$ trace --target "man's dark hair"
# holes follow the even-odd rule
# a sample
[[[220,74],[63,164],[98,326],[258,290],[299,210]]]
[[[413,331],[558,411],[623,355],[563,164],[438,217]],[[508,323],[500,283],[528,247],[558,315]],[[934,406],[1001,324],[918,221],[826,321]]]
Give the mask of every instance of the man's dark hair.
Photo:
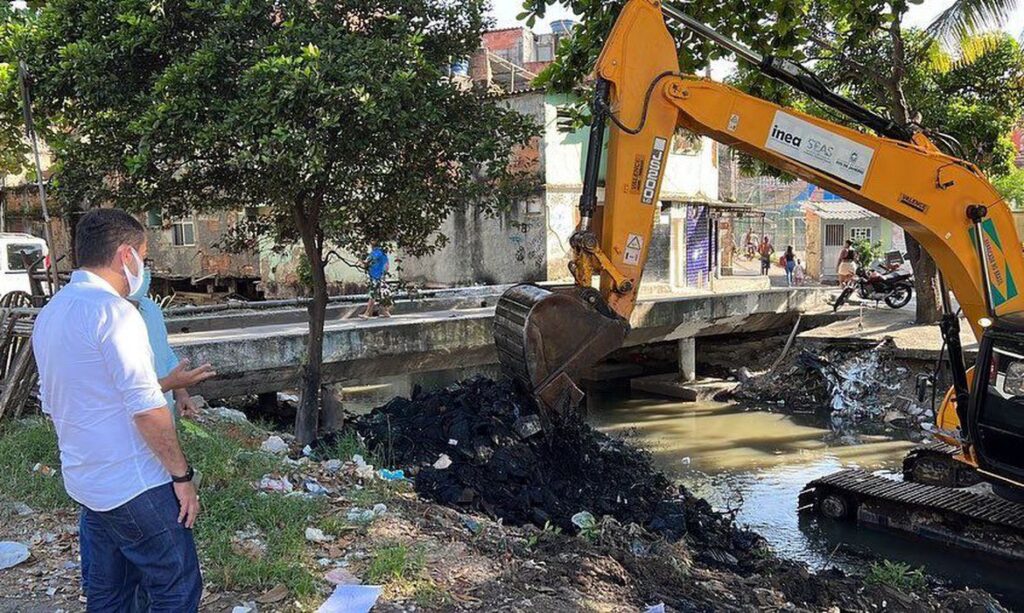
[[[79,267],[105,266],[112,260],[118,247],[123,244],[127,244],[138,249],[145,240],[145,229],[141,223],[123,210],[105,208],[91,210],[81,217],[76,227],[75,244],[76,261]]]

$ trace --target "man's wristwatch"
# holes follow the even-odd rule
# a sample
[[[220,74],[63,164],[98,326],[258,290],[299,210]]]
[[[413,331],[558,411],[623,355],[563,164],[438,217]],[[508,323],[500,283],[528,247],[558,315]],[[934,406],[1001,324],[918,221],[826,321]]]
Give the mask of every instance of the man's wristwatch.
[[[195,472],[192,466],[188,465],[186,473],[182,476],[171,475],[173,483],[186,483],[192,481],[195,474]]]

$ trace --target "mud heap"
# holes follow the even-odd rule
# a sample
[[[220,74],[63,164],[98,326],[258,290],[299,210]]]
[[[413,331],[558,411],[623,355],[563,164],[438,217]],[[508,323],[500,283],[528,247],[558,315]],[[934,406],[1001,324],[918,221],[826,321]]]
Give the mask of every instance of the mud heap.
[[[759,535],[737,528],[733,521],[672,483],[652,466],[649,455],[577,422],[543,428],[529,400],[519,395],[509,383],[477,378],[434,392],[395,399],[352,422],[382,464],[407,470],[422,497],[465,512],[480,512],[533,536],[534,544],[518,550],[506,533],[491,546],[483,535],[472,540],[473,547],[489,549],[509,570],[486,585],[497,592],[485,598],[489,604],[527,598],[532,610],[569,610],[563,602],[580,602],[578,594],[559,604],[544,600],[573,585],[586,594],[623,592],[623,610],[644,610],[650,603],[664,603],[665,610],[686,611],[750,610],[851,611],[1002,610],[988,595],[933,586],[909,595],[831,570],[814,574],[802,565],[776,558]],[[457,521],[443,526],[444,534],[459,534],[462,528]],[[573,517],[584,510],[594,517],[589,527]],[[421,513],[417,514],[440,522],[444,513]],[[535,530],[550,523],[564,532]],[[568,533],[586,537],[566,539]]]
[[[531,401],[518,393],[510,383],[474,378],[435,392],[414,394],[412,399],[397,398],[356,421],[356,428],[370,446],[388,464],[414,469],[417,492],[444,505],[479,511],[513,524],[553,525],[575,533],[573,516],[584,511],[597,518],[608,515],[623,523],[636,523],[675,541],[684,534],[738,543],[748,550],[758,537],[736,529],[712,511],[709,505],[673,485],[663,474],[653,468],[648,454],[598,432],[576,419],[543,429]]]

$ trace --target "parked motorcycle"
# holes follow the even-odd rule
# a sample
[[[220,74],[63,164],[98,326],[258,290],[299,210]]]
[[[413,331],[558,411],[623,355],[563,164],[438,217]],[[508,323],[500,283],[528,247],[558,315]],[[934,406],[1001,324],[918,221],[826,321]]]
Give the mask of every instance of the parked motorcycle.
[[[860,298],[865,300],[884,301],[887,306],[894,309],[902,308],[908,304],[913,294],[913,282],[911,273],[901,271],[895,268],[882,266],[879,270],[869,270],[862,268],[857,269],[857,279],[842,290],[833,307],[834,312],[856,291]]]

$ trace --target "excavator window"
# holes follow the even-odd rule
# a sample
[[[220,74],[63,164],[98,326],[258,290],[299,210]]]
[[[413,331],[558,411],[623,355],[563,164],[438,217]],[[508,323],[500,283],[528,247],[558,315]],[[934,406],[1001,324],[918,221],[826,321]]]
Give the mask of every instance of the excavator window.
[[[977,418],[975,435],[984,463],[1004,474],[1009,473],[1018,479],[1024,477],[1024,456],[1019,452],[1024,446],[1024,344],[1007,330],[994,330],[986,334],[980,348],[981,361],[979,365],[988,375],[976,401]]]

